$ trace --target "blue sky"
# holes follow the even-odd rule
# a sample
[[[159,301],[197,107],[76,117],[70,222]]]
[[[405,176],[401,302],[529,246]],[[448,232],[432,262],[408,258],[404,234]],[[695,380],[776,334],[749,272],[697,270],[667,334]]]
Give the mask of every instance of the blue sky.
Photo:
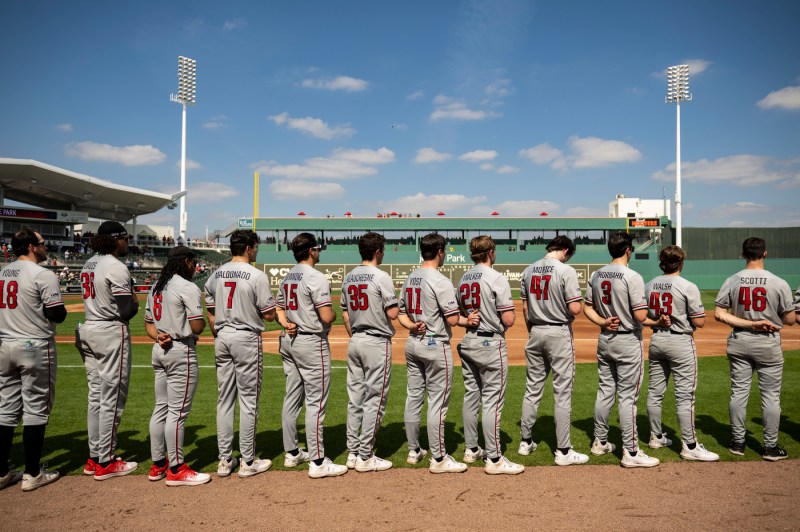
[[[664,104],[667,66],[690,63],[692,101],[681,106],[684,226],[800,226],[800,2],[704,1],[643,2],[549,1],[150,2],[6,2],[0,3],[0,156],[33,159],[125,185],[173,193],[180,187],[181,109],[168,96],[177,90],[177,55],[197,60],[197,105],[188,109],[187,137],[189,237],[231,225],[237,217],[252,215],[253,171],[261,172],[260,215],[293,217],[300,209],[312,216],[372,215],[388,211],[455,216],[529,216],[545,210],[554,216],[604,216],[616,193],[652,199],[675,195],[675,106]],[[177,212],[165,210],[144,218],[152,223],[178,225]]]

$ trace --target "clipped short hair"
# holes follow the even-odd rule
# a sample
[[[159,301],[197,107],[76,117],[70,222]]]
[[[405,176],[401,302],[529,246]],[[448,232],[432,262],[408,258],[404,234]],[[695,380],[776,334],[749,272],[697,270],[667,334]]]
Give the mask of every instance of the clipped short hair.
[[[480,235],[471,239],[470,244],[470,255],[473,262],[478,263],[482,263],[486,261],[490,252],[496,249],[496,245],[493,239],[487,235]]]
[[[756,237],[751,237],[744,240],[742,247],[742,257],[749,261],[753,261],[762,259],[766,252],[766,243],[764,239]]]
[[[573,241],[568,237],[564,235],[558,235],[549,242],[546,248],[546,252],[565,250],[568,258],[572,257],[575,253],[576,247]]]
[[[298,262],[308,259],[311,248],[315,247],[318,245],[316,237],[313,234],[306,232],[297,235],[292,241],[289,248],[292,250],[295,260]]]
[[[369,232],[361,236],[359,240],[359,252],[362,260],[367,261],[373,260],[377,251],[384,249],[385,243],[385,237],[379,233]]]
[[[11,243],[11,248],[15,256],[20,257],[28,254],[28,246],[32,244],[36,245],[39,240],[34,230],[28,227],[23,227],[12,236]]]
[[[245,251],[248,246],[254,248],[260,241],[259,236],[252,230],[237,229],[231,234],[229,246],[233,256],[240,256],[244,255]]]
[[[659,265],[660,269],[666,274],[670,274],[675,272],[681,270],[687,255],[683,249],[676,245],[671,245],[662,249],[659,255],[660,262]]]
[[[612,259],[622,257],[629,248],[633,249],[633,236],[625,232],[619,231],[613,233],[609,236],[608,249]]]
[[[443,236],[436,233],[432,233],[422,237],[420,244],[420,250],[423,260],[431,260],[435,258],[439,251],[444,251],[445,247],[445,240]]]

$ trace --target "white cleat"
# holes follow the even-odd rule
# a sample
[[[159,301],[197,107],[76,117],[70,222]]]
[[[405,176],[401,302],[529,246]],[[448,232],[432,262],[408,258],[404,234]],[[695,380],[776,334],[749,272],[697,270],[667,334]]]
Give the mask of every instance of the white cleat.
[[[473,463],[478,460],[487,460],[487,451],[478,446],[476,451],[469,450],[469,448],[465,450],[463,460],[466,463]]]
[[[218,476],[222,477],[226,477],[230,476],[233,471],[239,463],[236,457],[232,457],[229,459],[221,459],[218,466],[217,472]]]
[[[357,461],[358,457],[356,453],[350,452],[347,457],[346,461],[346,465],[348,469],[354,469],[356,466]]]
[[[348,471],[347,466],[343,465],[334,464],[327,456],[320,465],[317,465],[312,462],[309,463],[309,470],[308,474],[310,478],[315,478],[333,477],[343,475]]]
[[[419,449],[418,451],[410,450],[408,453],[406,462],[409,464],[417,464],[423,460],[427,455],[428,451],[424,449]]]
[[[560,466],[578,465],[586,463],[589,459],[588,455],[580,453],[571,448],[565,455],[559,450],[557,449],[555,453],[555,463]]]
[[[468,467],[466,463],[458,462],[448,454],[446,454],[441,461],[437,461],[431,457],[429,469],[431,473],[439,474],[440,473],[461,473],[467,470]]]
[[[354,467],[357,472],[363,472],[384,471],[390,469],[392,466],[392,462],[378,457],[373,454],[368,460],[364,460],[359,456]]]
[[[491,460],[487,460],[485,464],[484,469],[487,474],[494,475],[506,474],[511,475],[516,475],[524,472],[525,468],[523,465],[512,462],[504,456],[501,456],[496,463]]]
[[[598,456],[614,452],[616,448],[615,444],[608,442],[608,441],[604,444],[596,437],[591,448],[591,454]]]
[[[60,477],[60,473],[57,471],[49,471],[43,466],[41,466],[39,475],[34,477],[27,473],[23,473],[21,489],[25,492],[32,491],[56,481]]]
[[[14,471],[10,470],[4,477],[0,477],[0,489],[10,486],[17,483],[23,479],[23,472],[18,470]]]
[[[662,433],[661,437],[657,437],[651,432],[650,439],[648,445],[651,449],[658,449],[671,446],[673,442],[671,439],[667,438],[666,433]]]
[[[682,443],[682,450],[680,454],[681,457],[687,460],[710,462],[717,461],[720,459],[719,455],[710,451],[706,450],[702,444],[696,443],[695,449],[689,449],[684,441]]]
[[[524,441],[521,441],[518,448],[518,454],[523,456],[527,456],[532,452],[536,451],[538,445],[534,442],[528,443]]]
[[[267,471],[271,467],[272,463],[270,459],[265,459],[255,458],[252,463],[253,464],[247,465],[243,460],[241,463],[239,468],[238,475],[241,478],[247,478]]]
[[[294,455],[290,453],[285,453],[284,463],[284,467],[290,468],[295,467],[305,462],[309,462],[309,454],[306,450],[302,448],[298,448],[298,454]]]
[[[639,467],[653,467],[659,465],[660,462],[658,458],[651,457],[645,454],[642,449],[638,449],[637,454],[634,456],[630,455],[628,450],[624,449],[621,463],[622,467],[630,468]]]

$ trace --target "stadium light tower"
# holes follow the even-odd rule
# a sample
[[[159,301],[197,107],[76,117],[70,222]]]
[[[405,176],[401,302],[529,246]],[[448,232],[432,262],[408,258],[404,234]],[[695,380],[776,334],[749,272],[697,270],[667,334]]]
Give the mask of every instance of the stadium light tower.
[[[186,178],[186,111],[187,105],[194,105],[196,102],[196,61],[183,56],[178,56],[178,95],[170,94],[170,101],[182,104],[182,140],[181,163],[181,192],[185,193],[180,199],[179,230],[179,234],[185,244],[187,241],[187,216],[185,204]]]
[[[682,204],[681,195],[681,152],[680,129],[680,106],[681,102],[687,102],[693,100],[689,89],[689,65],[683,65],[670,66],[667,70],[668,85],[665,103],[676,103],[676,188],[675,201],[676,223],[676,244],[682,247],[682,215],[681,208]]]

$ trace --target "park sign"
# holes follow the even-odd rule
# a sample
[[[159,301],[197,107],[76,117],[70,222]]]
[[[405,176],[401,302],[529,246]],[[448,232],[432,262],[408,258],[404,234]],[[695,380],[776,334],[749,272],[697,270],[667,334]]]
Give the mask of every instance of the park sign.
[[[238,229],[254,229],[254,220],[253,218],[249,218],[241,217],[242,218],[238,218]]]

